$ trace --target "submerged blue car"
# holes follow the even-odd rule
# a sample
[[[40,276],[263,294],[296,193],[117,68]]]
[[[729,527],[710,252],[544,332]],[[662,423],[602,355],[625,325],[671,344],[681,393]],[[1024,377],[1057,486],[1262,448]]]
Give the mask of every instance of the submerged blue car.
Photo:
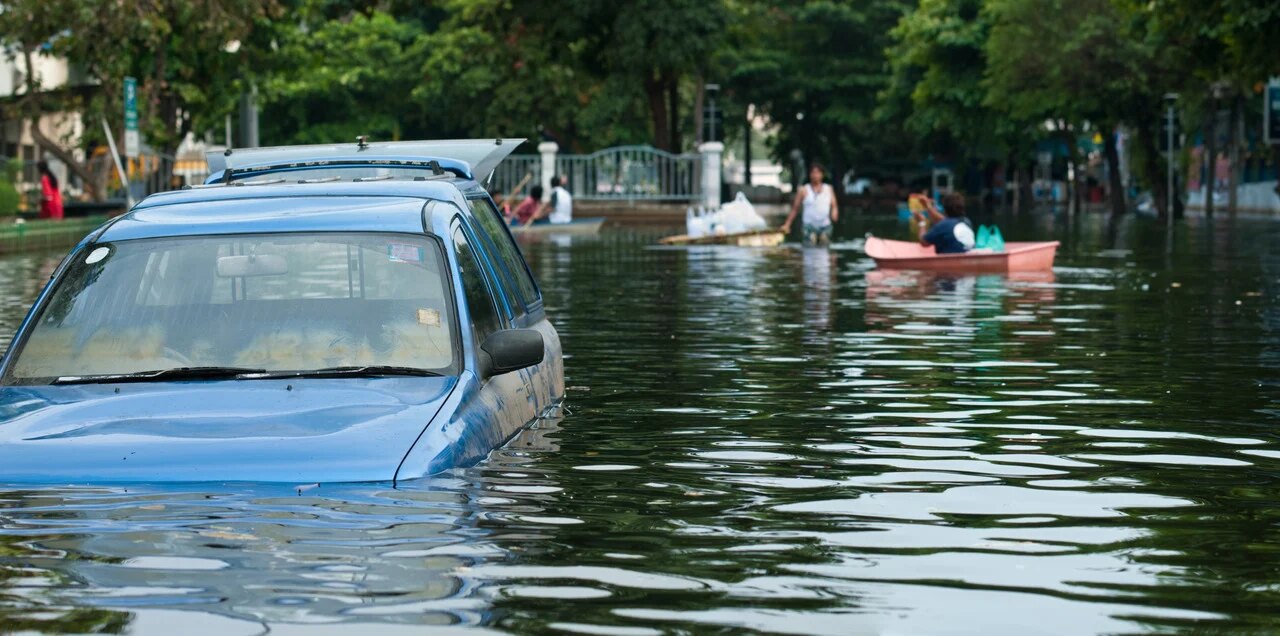
[[[479,183],[518,141],[494,140],[238,150],[211,158],[213,184],[152,196],[87,236],[63,261],[21,325],[0,365],[0,482],[106,483],[115,482],[254,481],[295,483],[405,480],[475,463],[528,425],[556,409],[565,392],[559,336],[546,317],[539,288],[492,200]]]

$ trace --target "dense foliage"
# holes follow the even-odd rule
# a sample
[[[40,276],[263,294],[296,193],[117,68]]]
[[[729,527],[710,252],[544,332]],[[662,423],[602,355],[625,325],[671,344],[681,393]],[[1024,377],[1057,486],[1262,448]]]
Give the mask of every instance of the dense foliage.
[[[1108,160],[1115,162],[1114,130],[1129,131],[1139,179],[1150,187],[1163,170],[1158,123],[1165,93],[1178,93],[1184,121],[1209,121],[1224,107],[1255,117],[1261,83],[1280,72],[1280,6],[1270,0],[1074,0],[660,0],[560,2],[549,0],[111,0],[109,10],[94,0],[13,0],[0,11],[0,36],[10,55],[21,58],[46,52],[67,57],[90,81],[87,89],[25,94],[7,104],[10,117],[71,110],[84,114],[84,139],[37,139],[75,168],[70,149],[100,139],[95,120],[118,109],[123,76],[139,77],[144,135],[152,147],[170,153],[185,133],[217,130],[247,89],[259,95],[263,143],[282,144],[343,140],[361,133],[384,139],[477,136],[549,137],[576,151],[643,142],[672,151],[690,151],[703,136],[704,84],[717,82],[727,138],[740,141],[750,109],[771,124],[770,150],[780,162],[797,155],[826,162],[837,173],[928,165],[930,161],[1027,167],[1037,142],[1053,139],[1073,149],[1080,138],[1104,132]]]

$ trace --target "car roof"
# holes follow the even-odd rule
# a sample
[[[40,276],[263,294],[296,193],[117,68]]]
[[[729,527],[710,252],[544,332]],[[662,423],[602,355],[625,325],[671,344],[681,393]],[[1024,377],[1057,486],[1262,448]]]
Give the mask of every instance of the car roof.
[[[194,235],[281,232],[340,231],[424,232],[423,206],[427,200],[461,202],[466,193],[477,191],[480,187],[474,181],[451,177],[426,180],[402,179],[359,182],[293,183],[273,183],[257,185],[223,185],[194,188],[152,195],[107,226],[95,240],[108,241]],[[468,206],[460,205],[464,214],[469,214]]]

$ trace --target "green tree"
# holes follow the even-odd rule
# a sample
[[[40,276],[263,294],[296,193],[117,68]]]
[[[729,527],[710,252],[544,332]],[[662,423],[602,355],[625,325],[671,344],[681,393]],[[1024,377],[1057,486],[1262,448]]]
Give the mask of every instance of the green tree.
[[[467,136],[521,136],[535,138],[546,133],[566,147],[581,151],[622,143],[639,143],[651,139],[638,101],[639,91],[620,77],[598,76],[584,66],[579,57],[583,44],[572,13],[581,7],[567,7],[562,11],[535,3],[512,6],[500,0],[457,1],[446,3],[450,15],[437,31],[424,35],[416,45],[419,81],[412,94],[439,123],[437,127],[452,128]]]
[[[16,186],[18,174],[22,167],[22,162],[17,159],[8,159],[0,158],[0,216],[10,216],[17,213],[21,198]]]
[[[988,0],[985,11],[991,24],[987,45],[987,103],[1018,121],[1057,121],[1056,133],[1068,146],[1075,169],[1074,199],[1079,202],[1080,159],[1077,140],[1085,131],[1098,131],[1104,139],[1104,154],[1109,166],[1112,213],[1121,216],[1127,209],[1120,176],[1120,160],[1115,141],[1115,129],[1122,123],[1147,122],[1154,114],[1150,108],[1153,89],[1151,82],[1156,52],[1132,29],[1136,22],[1124,5],[1112,0]]]
[[[581,4],[587,8],[577,18],[583,45],[581,58],[594,73],[602,77],[614,77],[637,83],[642,88],[651,123],[654,146],[673,152],[683,151],[680,86],[691,78],[703,78],[708,71],[710,59],[720,46],[730,14],[722,0],[636,0],[629,2],[610,0],[590,0]]]
[[[400,19],[376,9],[366,12],[340,7],[336,3],[311,1],[291,6],[291,19],[270,24],[257,34],[249,55],[261,103],[260,134],[265,144],[274,145],[347,141],[365,133],[376,139],[390,140],[422,135],[422,109],[409,95],[418,78],[412,51],[425,30],[421,23],[411,19]]]
[[[1185,0],[1158,0],[1145,6],[1149,14],[1148,23],[1153,36],[1168,44],[1166,50],[1181,53],[1177,86],[1184,114],[1189,121],[1203,121],[1202,134],[1209,166],[1218,153],[1218,115],[1223,106],[1230,108],[1227,140],[1228,150],[1233,156],[1229,206],[1235,206],[1235,188],[1239,175],[1239,151],[1244,132],[1240,127],[1247,107],[1246,101],[1253,93],[1256,85],[1280,73],[1280,47],[1276,47],[1276,34],[1280,32],[1280,4],[1269,0],[1223,0],[1212,2]],[[1212,196],[1205,201],[1207,214],[1212,214],[1214,204]],[[1276,148],[1275,161],[1280,164],[1280,148]]]
[[[987,98],[987,44],[990,22],[979,0],[923,0],[918,7],[903,16],[891,32],[892,43],[886,52],[891,70],[889,85],[880,93],[881,103],[876,115],[884,121],[902,120],[906,129],[918,142],[917,149],[928,154],[954,158],[957,166],[966,166],[972,159],[1005,161],[1015,167],[1016,181],[1029,191],[1029,159],[1038,123],[1014,117],[991,106]]]
[[[25,73],[25,90],[13,106],[14,113],[29,122],[34,140],[81,178],[94,198],[105,196],[101,182],[72,151],[89,141],[100,140],[97,123],[103,115],[115,120],[121,109],[124,76],[138,78],[140,127],[147,141],[162,152],[171,154],[186,133],[201,127],[224,113],[241,69],[238,56],[228,52],[228,45],[246,37],[256,22],[275,13],[274,0],[121,0],[105,10],[101,3],[90,0],[12,0],[0,12],[0,40],[32,69],[35,56],[46,54],[64,58],[91,80],[88,85],[41,91],[41,78],[34,73]],[[41,117],[52,112],[80,113],[87,139],[53,138],[41,128]]]
[[[879,113],[882,117],[901,116],[910,132],[927,141],[930,148],[958,147],[963,151],[994,142],[993,132],[1007,127],[1008,118],[991,109],[986,103],[987,90],[984,84],[988,25],[978,0],[923,0],[916,9],[904,15],[891,32],[892,42],[887,53],[892,74],[888,85],[881,95],[882,104]]]
[[[737,101],[753,104],[779,129],[771,149],[776,160],[784,160],[794,148],[807,158],[824,161],[832,167],[836,180],[846,169],[880,165],[887,156],[900,156],[906,149],[902,135],[875,118],[877,95],[887,87],[890,75],[884,52],[891,42],[889,33],[908,6],[904,0],[857,2],[830,0],[772,2],[741,0],[736,3],[731,48],[723,54],[723,66],[729,69],[728,82]]]

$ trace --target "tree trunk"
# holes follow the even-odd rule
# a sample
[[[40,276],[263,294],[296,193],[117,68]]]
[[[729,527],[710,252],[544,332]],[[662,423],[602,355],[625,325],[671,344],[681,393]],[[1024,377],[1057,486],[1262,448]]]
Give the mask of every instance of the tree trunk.
[[[1123,216],[1127,210],[1124,188],[1121,177],[1121,171],[1120,158],[1116,141],[1115,129],[1113,128],[1104,134],[1104,152],[1108,167],[1109,197],[1112,217],[1118,217]]]
[[[1080,212],[1082,199],[1080,189],[1081,178],[1080,169],[1080,163],[1078,159],[1079,151],[1074,129],[1067,129],[1065,139],[1068,150],[1068,185],[1069,189],[1068,198],[1068,211],[1070,215]]]
[[[1228,152],[1230,168],[1228,187],[1228,212],[1233,215],[1237,213],[1238,207],[1238,190],[1241,173],[1241,147],[1243,143],[1243,97],[1237,93],[1233,99],[1232,103]]]
[[[1205,195],[1204,210],[1206,217],[1212,217],[1214,213],[1214,193],[1216,182],[1216,169],[1218,149],[1217,144],[1217,125],[1218,101],[1216,95],[1211,101],[1204,125],[1206,175],[1205,184]]]
[[[1014,168],[1014,187],[1010,188],[1012,192],[1009,193],[1010,197],[1010,205],[1015,214],[1019,214],[1023,209],[1023,166],[1016,164],[1011,164]]]
[[[98,187],[97,181],[84,163],[77,161],[71,153],[46,136],[40,128],[40,117],[38,113],[29,119],[30,132],[33,139],[43,150],[52,154],[60,160],[68,169],[79,177],[84,185],[86,191],[93,200],[100,202],[105,198],[105,192]]]
[[[752,148],[751,150],[753,126],[749,116],[745,119],[744,138],[744,183],[747,187],[752,185],[752,174],[751,170],[752,160]]]
[[[25,64],[26,86],[25,106],[29,114],[30,131],[33,139],[40,147],[56,157],[81,179],[87,192],[94,201],[102,201],[105,197],[105,191],[98,187],[95,179],[84,163],[77,161],[69,150],[65,149],[44,134],[40,127],[43,110],[39,100],[42,93],[37,83],[38,79],[33,71],[33,57],[30,49],[24,48],[22,52]]]
[[[678,153],[682,151],[682,143],[680,131],[679,102],[679,85],[678,76],[672,73],[667,73],[667,85],[669,105],[668,106],[668,113],[670,120],[669,130],[670,138],[669,146],[671,152]]]
[[[648,103],[653,129],[653,142],[655,147],[665,150],[670,151],[669,143],[670,139],[668,124],[668,116],[664,88],[664,84],[659,77],[649,73],[644,79],[643,86]]]
[[[1023,210],[1029,212],[1034,208],[1035,204],[1034,190],[1033,186],[1035,171],[1035,159],[1026,159],[1025,163],[1021,164],[1022,176],[1019,185],[1020,192],[1019,196],[1022,202]]]
[[[1156,137],[1159,133],[1150,122],[1143,120],[1135,126],[1134,142],[1140,158],[1138,167],[1139,171],[1139,183],[1150,189],[1155,207],[1160,219],[1165,219],[1170,212],[1169,203],[1166,190],[1165,162],[1161,161],[1161,154]]]

